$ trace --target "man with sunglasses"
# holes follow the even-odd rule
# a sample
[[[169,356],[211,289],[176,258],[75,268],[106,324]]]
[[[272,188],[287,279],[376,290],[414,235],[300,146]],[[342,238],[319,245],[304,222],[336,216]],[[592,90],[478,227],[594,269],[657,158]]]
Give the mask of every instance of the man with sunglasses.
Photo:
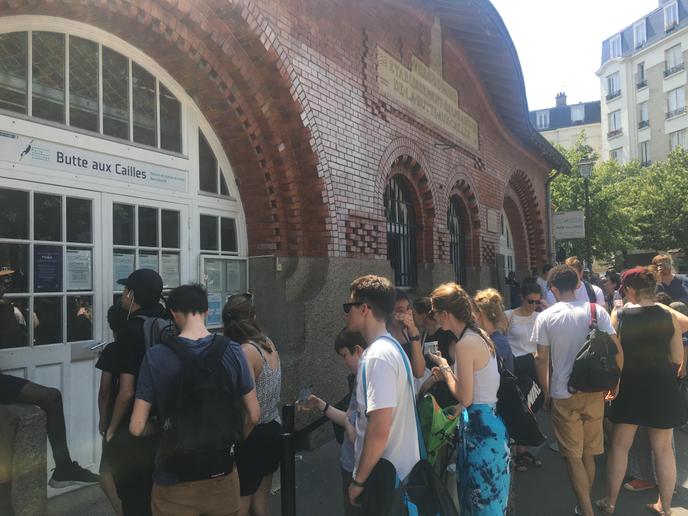
[[[683,275],[674,274],[673,270],[671,257],[664,254],[653,257],[652,264],[656,269],[658,278],[656,289],[657,293],[665,293],[671,297],[673,301],[688,303],[688,278]]]
[[[383,507],[390,494],[384,487],[386,483],[376,481],[395,470],[397,477],[403,481],[420,458],[415,416],[415,403],[409,361],[401,346],[388,332],[386,323],[392,315],[396,301],[395,288],[387,278],[370,275],[358,278],[352,283],[349,301],[343,305],[349,330],[360,332],[368,345],[361,358],[356,381],[356,398],[358,402],[356,421],[355,466],[348,496],[353,505],[362,504],[365,514],[381,514],[390,507]]]

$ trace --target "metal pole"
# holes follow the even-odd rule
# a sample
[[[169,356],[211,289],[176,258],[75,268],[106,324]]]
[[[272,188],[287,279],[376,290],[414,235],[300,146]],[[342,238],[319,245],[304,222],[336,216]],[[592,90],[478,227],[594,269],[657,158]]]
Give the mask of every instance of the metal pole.
[[[282,455],[280,468],[281,490],[281,512],[282,516],[296,516],[296,490],[295,467],[294,431],[295,417],[295,409],[294,405],[288,404],[283,406],[282,413]]]
[[[585,203],[585,221],[586,243],[586,255],[587,265],[592,271],[592,261],[591,238],[591,225],[590,214],[589,191],[589,178],[585,178],[584,181]]]

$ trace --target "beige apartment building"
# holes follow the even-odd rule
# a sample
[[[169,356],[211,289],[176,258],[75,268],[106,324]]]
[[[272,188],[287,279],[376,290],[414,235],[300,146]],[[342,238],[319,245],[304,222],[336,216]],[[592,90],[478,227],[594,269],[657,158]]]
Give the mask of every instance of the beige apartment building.
[[[567,149],[574,148],[581,134],[584,133],[584,144],[588,146],[600,157],[602,150],[602,136],[600,118],[600,101],[582,102],[575,104],[568,104],[565,92],[559,92],[555,99],[555,107],[530,111],[531,122],[541,134],[545,138],[551,143],[560,145]]]
[[[596,75],[600,78],[601,93],[602,159],[615,159],[621,162],[636,160],[644,164],[663,159],[677,146],[685,147],[688,118],[686,111],[686,85],[688,78],[685,68],[686,52],[688,48],[688,0],[660,0],[657,8],[633,24],[604,41],[602,45],[602,64]]]

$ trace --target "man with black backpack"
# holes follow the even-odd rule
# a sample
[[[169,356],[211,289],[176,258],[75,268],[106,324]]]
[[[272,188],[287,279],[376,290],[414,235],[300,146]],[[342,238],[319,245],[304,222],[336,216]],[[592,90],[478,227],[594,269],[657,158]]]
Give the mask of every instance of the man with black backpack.
[[[110,390],[112,397],[106,411],[106,420],[98,426],[105,428],[103,458],[111,469],[117,493],[121,501],[124,516],[144,516],[151,514],[150,501],[155,454],[157,447],[157,436],[135,439],[128,430],[141,363],[147,348],[159,341],[162,336],[154,334],[162,328],[172,326],[165,308],[160,303],[164,283],[156,271],[149,269],[137,269],[126,278],[117,281],[124,287],[120,303],[126,314],[126,320],[119,329],[105,359],[99,362],[99,367],[111,374],[112,382]]]
[[[587,364],[589,370],[595,369],[595,365],[609,365],[616,361],[616,372],[623,366],[623,355],[609,316],[603,305],[578,300],[575,293],[579,280],[578,272],[567,265],[559,265],[550,270],[549,282],[558,302],[541,313],[536,320],[531,339],[537,346],[536,369],[545,397],[545,410],[552,409],[552,424],[561,454],[566,460],[570,480],[578,502],[576,514],[592,516],[593,511],[590,492],[595,476],[595,456],[603,453],[603,422],[605,397],[611,398],[615,393],[614,385],[607,388],[614,392],[605,393],[596,386],[588,383],[589,379],[598,380],[594,375],[587,375],[585,380],[574,382],[578,390],[572,387],[572,374],[580,369],[580,351],[587,345],[610,339],[609,347],[599,357],[591,356],[592,362]]]
[[[165,337],[163,343],[148,350],[141,367],[130,431],[135,437],[159,432],[160,440],[153,477],[152,509],[154,515],[237,515],[240,507],[239,477],[234,462],[234,450],[260,419],[260,410],[250,369],[239,344],[226,337],[210,333],[205,326],[205,317],[208,311],[207,293],[200,285],[186,285],[175,288],[169,295],[167,306],[181,334]]]

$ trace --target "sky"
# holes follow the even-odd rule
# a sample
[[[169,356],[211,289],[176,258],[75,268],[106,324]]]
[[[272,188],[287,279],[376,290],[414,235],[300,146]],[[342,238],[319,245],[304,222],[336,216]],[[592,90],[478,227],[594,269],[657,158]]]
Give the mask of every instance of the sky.
[[[569,104],[600,99],[600,82],[595,73],[600,67],[602,41],[630,25],[659,6],[659,0],[491,0],[504,21],[517,50],[524,75],[529,106],[530,110],[554,107],[556,94],[563,90],[567,95]]]

